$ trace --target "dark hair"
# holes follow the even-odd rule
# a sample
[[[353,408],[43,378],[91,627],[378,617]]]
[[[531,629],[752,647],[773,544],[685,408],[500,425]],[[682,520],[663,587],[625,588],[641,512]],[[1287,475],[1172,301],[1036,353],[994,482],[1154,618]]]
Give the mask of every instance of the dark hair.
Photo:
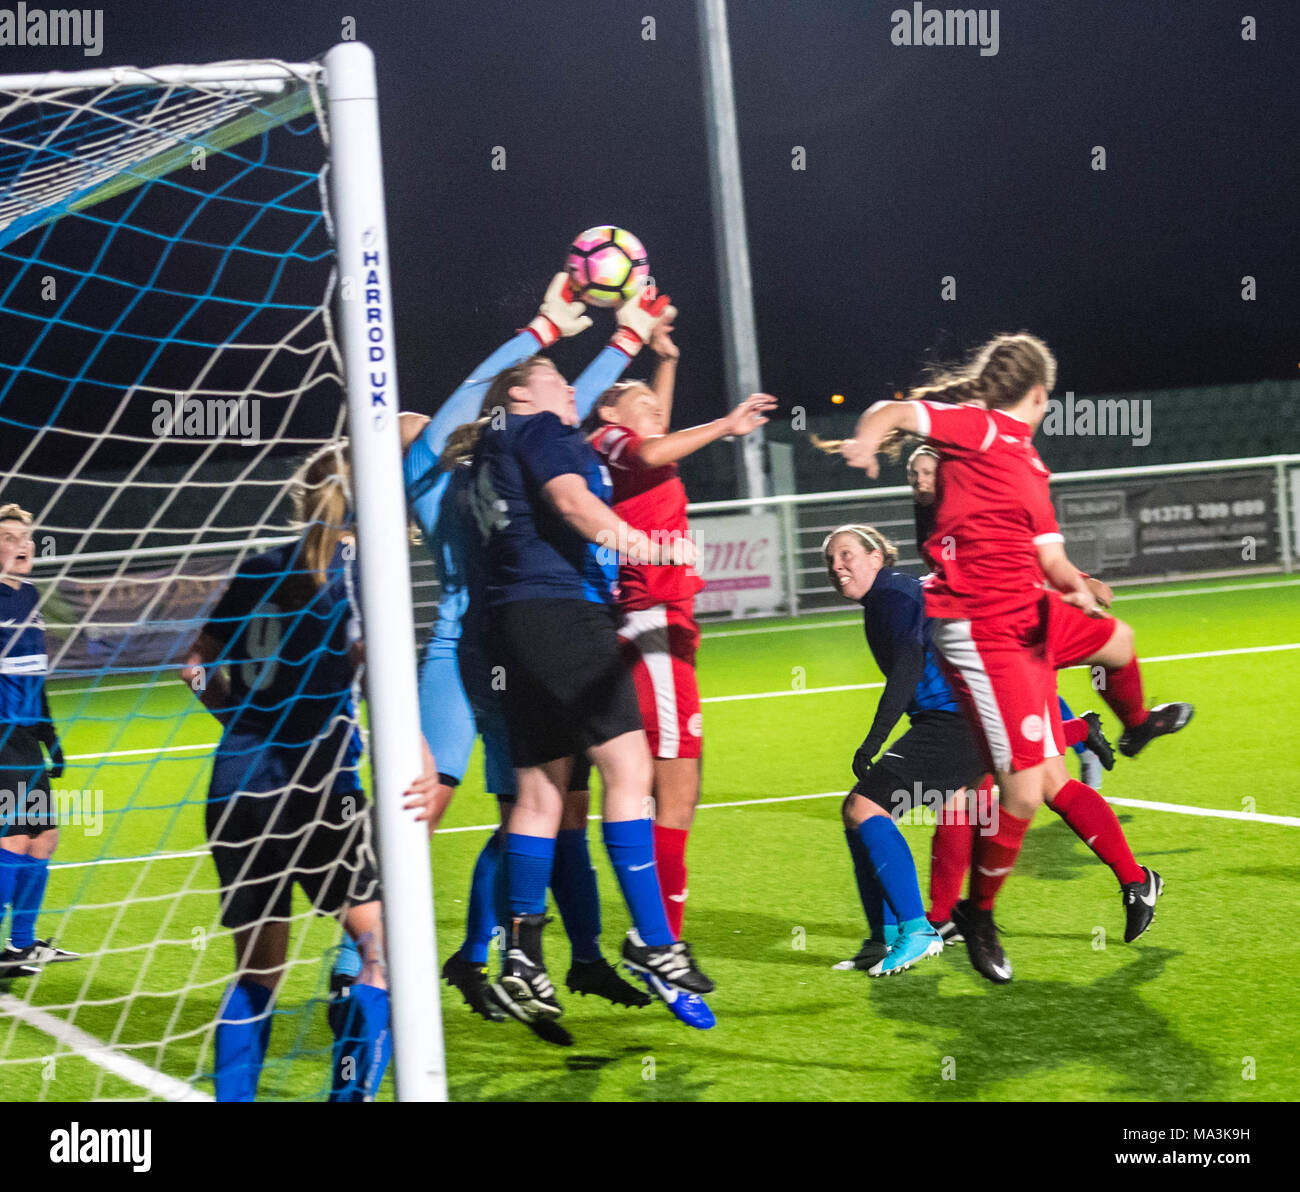
[[[601,409],[614,407],[626,393],[637,388],[653,388],[645,381],[632,379],[617,382],[604,391],[597,399],[581,426],[583,433],[589,436],[601,428],[607,422],[599,416]]]

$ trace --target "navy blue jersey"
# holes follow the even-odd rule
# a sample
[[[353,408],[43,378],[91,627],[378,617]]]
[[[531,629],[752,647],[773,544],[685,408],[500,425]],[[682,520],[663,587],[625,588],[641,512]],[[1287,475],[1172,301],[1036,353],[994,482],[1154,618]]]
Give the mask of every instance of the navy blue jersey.
[[[355,720],[354,685],[357,670],[348,655],[349,646],[361,635],[355,561],[340,544],[326,571],[326,582],[317,589],[300,556],[300,544],[289,544],[250,558],[235,573],[203,631],[223,646],[215,664],[230,667],[230,711],[225,733],[254,734],[266,742],[291,747],[307,745],[344,716]]]
[[[887,680],[864,746],[872,755],[880,748],[905,710],[909,718],[924,710],[960,712],[960,707],[942,671],[932,639],[932,622],[926,617],[921,580],[889,566],[879,572],[870,590],[860,601],[864,609],[864,632],[875,661]]]
[[[529,415],[506,414],[504,427],[485,429],[474,459],[472,482],[473,511],[487,546],[486,595],[488,605],[538,598],[578,599],[610,604],[617,574],[617,550],[600,549],[583,538],[556,513],[541,492],[546,483],[564,474],[578,474],[600,499],[608,503],[613,492],[608,473],[578,427],[567,427],[557,415],[548,411]]]
[[[39,607],[39,594],[33,584],[23,581],[16,589],[0,582],[0,724],[37,725],[45,721],[42,696],[48,666],[43,619]]]

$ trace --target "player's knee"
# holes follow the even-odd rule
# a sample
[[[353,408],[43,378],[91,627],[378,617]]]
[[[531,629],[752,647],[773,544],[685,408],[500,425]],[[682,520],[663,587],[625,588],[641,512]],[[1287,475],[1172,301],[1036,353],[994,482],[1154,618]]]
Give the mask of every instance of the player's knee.
[[[33,837],[29,847],[29,856],[39,860],[48,860],[55,854],[59,841],[59,834],[58,829],[48,829]]]
[[[1131,661],[1135,653],[1135,632],[1127,622],[1117,621],[1115,630],[1108,645],[1108,650],[1115,656],[1115,665],[1122,666]]]

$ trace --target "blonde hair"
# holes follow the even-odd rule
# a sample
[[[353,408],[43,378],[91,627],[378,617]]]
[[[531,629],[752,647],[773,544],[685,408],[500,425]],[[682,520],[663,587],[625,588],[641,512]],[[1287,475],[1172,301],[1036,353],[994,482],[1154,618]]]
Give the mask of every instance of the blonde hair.
[[[881,453],[893,462],[897,462],[903,449],[909,441],[914,441],[914,436],[907,432],[893,432],[885,438],[881,446]],[[827,455],[841,455],[841,449],[847,440],[841,439],[823,439],[815,434],[810,434],[810,441],[813,446]],[[909,457],[908,464],[909,468],[912,460],[921,450],[938,458],[938,452],[923,444]]]
[[[867,548],[869,552],[879,551],[883,556],[885,566],[891,566],[897,561],[898,555],[897,547],[874,527],[863,524],[847,524],[839,527],[826,536],[822,543],[821,552],[825,560],[832,541],[841,534],[851,534],[858,538]]]
[[[16,503],[11,502],[0,506],[0,521],[9,520],[17,520],[30,528],[34,523],[34,519],[32,514],[25,510]]]
[[[539,354],[534,355],[499,372],[489,384],[477,418],[473,421],[456,427],[449,435],[439,459],[439,468],[447,472],[469,463],[483,433],[497,408],[504,409],[509,401],[509,390],[516,386],[526,385],[534,367],[540,364],[551,365],[551,360]]]
[[[353,528],[350,446],[346,438],[323,445],[305,462],[294,477],[291,488],[295,518],[299,527],[305,530],[301,550],[302,564],[318,589],[325,583],[325,572],[340,542]]]

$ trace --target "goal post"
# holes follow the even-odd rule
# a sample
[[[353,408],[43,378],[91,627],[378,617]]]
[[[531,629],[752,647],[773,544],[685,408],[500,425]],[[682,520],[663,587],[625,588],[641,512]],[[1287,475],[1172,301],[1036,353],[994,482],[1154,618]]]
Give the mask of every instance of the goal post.
[[[0,77],[0,316],[20,332],[0,348],[0,503],[19,498],[59,538],[58,549],[38,553],[33,576],[69,619],[49,648],[51,672],[94,676],[78,693],[78,715],[107,690],[114,707],[84,713],[104,756],[148,754],[149,748],[113,749],[133,714],[115,715],[145,683],[104,684],[109,674],[167,679],[239,560],[284,539],[283,495],[291,463],[336,435],[345,408],[354,486],[373,798],[382,882],[395,1083],[399,1101],[447,1100],[427,830],[403,807],[405,787],[421,768],[419,708],[375,68],[371,50],[354,41],[333,47],[319,62],[248,61],[140,70],[130,67]],[[84,868],[64,913],[105,927],[101,938],[79,941],[87,954],[77,995],[48,998],[40,981],[4,996],[6,1009],[30,1008],[21,1021],[65,1024],[79,1051],[156,1064],[193,1085],[212,1026],[197,1023],[217,984],[209,962],[153,985],[154,971],[178,972],[174,917],[144,878],[158,862],[200,855],[168,847],[174,836],[155,833],[157,797],[121,795],[97,857],[65,863]],[[224,421],[163,442],[193,401],[270,410],[271,432],[241,436]],[[316,125],[329,159],[308,169],[282,168],[267,160],[271,134],[300,136],[302,118]],[[140,713],[158,749],[145,778],[183,749],[157,715]],[[175,398],[176,421],[153,437],[142,433],[139,406]],[[178,895],[215,902],[209,860],[194,861]],[[284,279],[300,265],[328,271],[312,301],[299,302]],[[139,944],[125,925],[136,908],[157,919],[155,938]],[[108,609],[127,587],[141,590],[134,627]],[[204,799],[192,782],[171,816],[190,825]],[[50,238],[65,219],[88,225],[69,247],[56,248]],[[0,1078],[27,1063],[0,1033]],[[218,179],[191,172],[206,155],[234,159]],[[128,861],[145,869],[128,882],[92,884],[86,873],[126,873]],[[134,846],[133,822],[154,832],[153,854]],[[58,297],[39,302],[30,293],[58,276]],[[248,198],[237,185],[258,174],[272,177]],[[158,1038],[138,1033],[143,1010],[155,1015]],[[301,1025],[293,1047],[314,1055],[309,1029]],[[103,1025],[92,1039],[75,1020],[80,1016]],[[133,974],[102,985],[97,972]],[[166,1063],[173,1044],[186,1058]]]
[[[356,42],[337,45],[325,55],[336,236],[338,249],[340,314],[357,502],[358,536],[366,646],[374,783],[386,895],[384,903],[398,1095],[404,1101],[446,1100],[446,1086],[434,934],[433,893],[426,834],[402,808],[403,787],[421,768],[419,707],[405,499],[402,476],[397,384],[374,60],[368,47]]]

